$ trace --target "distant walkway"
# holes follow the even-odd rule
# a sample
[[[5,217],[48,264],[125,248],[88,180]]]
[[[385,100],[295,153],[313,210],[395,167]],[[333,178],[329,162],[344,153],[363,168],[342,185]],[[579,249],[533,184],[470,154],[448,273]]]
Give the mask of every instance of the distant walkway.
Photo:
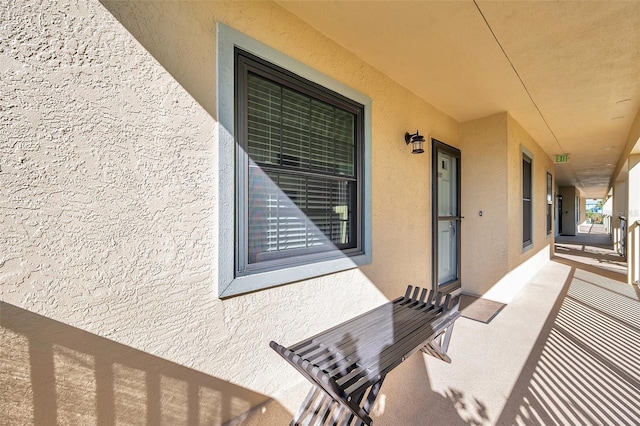
[[[569,236],[561,235],[556,237],[555,240],[556,244],[561,244],[584,245],[613,249],[612,242],[610,236],[607,234],[605,226],[600,224],[585,224],[579,226],[579,231],[577,236]]]
[[[588,265],[608,271],[626,275],[627,271],[627,264],[624,259],[618,253],[614,251],[611,238],[607,233],[604,225],[598,224],[584,224],[579,227],[578,235],[574,236],[557,236],[555,239],[555,256]]]
[[[583,226],[578,236],[556,238],[554,258],[538,272],[517,297],[487,324],[462,317],[457,321],[448,353],[454,361],[448,364],[419,353],[410,357],[385,379],[380,398],[387,401],[382,414],[373,421],[379,426],[398,425],[416,426],[427,424],[437,426],[640,425],[640,312],[640,288],[626,284],[626,265],[618,254],[613,251],[611,241],[602,226]]]

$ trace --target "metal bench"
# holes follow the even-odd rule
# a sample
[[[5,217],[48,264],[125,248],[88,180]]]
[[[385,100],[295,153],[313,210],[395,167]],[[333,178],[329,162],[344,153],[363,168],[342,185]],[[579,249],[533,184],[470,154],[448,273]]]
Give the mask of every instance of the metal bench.
[[[290,425],[372,425],[370,414],[386,375],[419,349],[446,362],[452,362],[446,354],[455,320],[461,315],[458,311],[460,297],[430,291],[428,295],[426,290],[409,286],[405,295],[305,340],[286,348],[271,340],[270,346],[314,385]]]

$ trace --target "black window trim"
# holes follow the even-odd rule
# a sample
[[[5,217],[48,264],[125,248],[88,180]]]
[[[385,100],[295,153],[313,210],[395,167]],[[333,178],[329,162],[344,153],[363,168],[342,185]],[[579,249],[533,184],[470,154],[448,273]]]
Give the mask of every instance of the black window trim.
[[[234,55],[235,133],[236,137],[235,168],[236,183],[235,196],[235,259],[234,276],[240,277],[323,261],[343,257],[361,256],[365,254],[364,239],[364,173],[363,169],[365,124],[364,105],[258,57],[235,46]],[[357,182],[356,186],[355,203],[356,212],[353,216],[353,226],[355,233],[355,246],[338,251],[328,250],[303,254],[286,258],[261,261],[258,265],[247,262],[248,238],[248,211],[247,194],[249,159],[246,151],[247,141],[246,128],[247,106],[245,96],[247,84],[247,78],[249,71],[290,89],[330,104],[354,114],[356,118],[356,151],[354,160],[355,172],[353,177],[343,176],[345,180],[351,179]],[[328,177],[339,175],[312,171],[288,170],[286,166],[280,166],[278,170],[293,171],[302,175]]]
[[[523,239],[522,244],[523,248],[527,248],[533,245],[533,177],[534,173],[533,166],[533,158],[523,150],[521,155],[522,187],[522,219]],[[525,183],[524,164],[525,162],[529,163],[529,173],[528,180],[529,184],[528,193],[529,197],[527,199],[525,192]],[[528,202],[529,218],[528,223],[525,223],[525,202]],[[529,240],[524,240],[525,227],[528,227],[529,233]]]

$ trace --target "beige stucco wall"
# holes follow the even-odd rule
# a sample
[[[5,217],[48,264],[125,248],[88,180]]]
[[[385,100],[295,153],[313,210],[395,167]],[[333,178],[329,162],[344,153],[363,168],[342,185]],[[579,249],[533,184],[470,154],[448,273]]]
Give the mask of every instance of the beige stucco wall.
[[[462,224],[462,279],[463,291],[471,294],[482,295],[508,272],[508,263],[507,204],[508,200],[507,185],[507,113],[501,113],[492,116],[463,123],[461,127],[462,151],[462,213],[465,218]]]
[[[459,147],[459,124],[271,2],[157,2],[70,0],[55,1],[9,0],[0,5],[0,123],[1,129],[0,244],[1,356],[13,361],[0,363],[1,389],[23,386],[25,399],[16,403],[10,391],[0,393],[0,404],[11,404],[12,424],[72,417],[109,422],[121,396],[134,404],[130,411],[148,419],[175,419],[190,415],[222,422],[266,398],[275,398],[293,412],[309,386],[267,346],[270,339],[289,344],[402,293],[407,284],[430,286],[430,155],[412,156],[402,137],[406,131],[419,131]],[[373,98],[373,265],[225,300],[217,299],[217,229],[217,203],[216,78],[216,21],[222,22]],[[60,328],[45,336],[19,326],[36,314]],[[87,333],[108,340],[97,351],[82,343]],[[129,349],[144,354],[134,363],[119,362]],[[34,362],[42,364],[34,377]],[[174,373],[179,366],[190,372]]]
[[[508,210],[509,236],[509,269],[513,269],[530,258],[541,250],[553,244],[553,233],[547,236],[546,229],[546,174],[548,170],[553,170],[553,163],[549,157],[518,122],[508,115],[507,129],[508,133],[508,162],[509,166],[508,187],[510,196]],[[522,162],[521,155],[523,148],[533,155],[533,171],[532,181],[533,187],[533,244],[530,249],[523,250],[522,243]]]
[[[640,154],[640,110],[636,113],[627,137],[626,143],[620,156],[613,175],[615,182],[620,181],[624,181],[627,179],[627,175],[629,168],[628,160],[630,155],[635,154]]]
[[[487,295],[497,300],[509,301],[519,292],[517,285],[522,285],[522,280],[548,260],[554,234],[546,235],[546,173],[553,170],[553,165],[549,157],[528,134],[508,113],[504,112],[480,119],[462,123],[461,128],[463,167],[463,223],[462,236],[463,240],[462,261],[463,291],[478,295]],[[533,157],[533,245],[523,251],[522,245],[522,185],[521,154],[523,149]],[[510,273],[520,267],[521,272]]]
[[[402,293],[407,284],[430,287],[431,255],[430,154],[412,155],[402,139],[405,132],[418,130],[462,150],[463,207],[463,287],[481,295],[534,257],[543,262],[552,239],[545,232],[546,169],[553,169],[548,157],[506,112],[461,125],[271,2],[174,2],[63,0],[49,3],[32,0],[7,0],[0,7],[0,181],[0,405],[10,408],[11,424],[63,422],[74,418],[91,423],[144,418],[151,424],[195,418],[220,423],[272,397],[293,412],[309,386],[268,347],[269,339],[289,344]],[[217,213],[220,208],[217,195],[216,26],[218,20],[365,94],[373,100],[373,264],[361,268],[225,300],[217,299]],[[522,145],[534,155],[534,247],[522,252],[520,154]]]

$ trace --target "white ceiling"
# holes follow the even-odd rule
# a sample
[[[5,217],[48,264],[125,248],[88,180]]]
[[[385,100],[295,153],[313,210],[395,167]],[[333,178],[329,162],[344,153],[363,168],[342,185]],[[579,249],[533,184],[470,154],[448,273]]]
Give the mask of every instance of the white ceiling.
[[[640,106],[640,1],[555,2],[503,1],[302,1],[279,0],[281,5],[376,68],[460,122],[508,111],[550,155],[566,152],[571,155],[569,164],[556,165],[555,176],[560,185],[576,185],[587,198],[600,198],[606,195],[615,168],[623,151],[631,124]]]

